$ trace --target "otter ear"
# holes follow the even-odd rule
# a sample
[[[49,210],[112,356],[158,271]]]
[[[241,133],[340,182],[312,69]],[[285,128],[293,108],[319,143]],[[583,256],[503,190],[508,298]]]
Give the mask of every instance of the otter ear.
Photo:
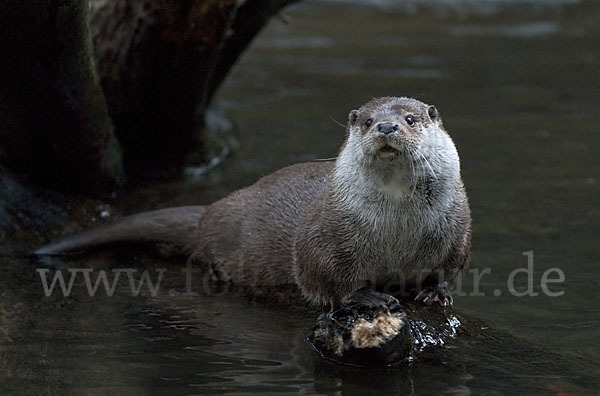
[[[441,124],[441,118],[435,106],[431,105],[428,109],[428,114],[431,120],[436,123],[439,124]]]
[[[437,110],[435,106],[431,105],[428,109],[428,114],[432,121],[435,121],[436,119],[439,115]]]
[[[352,125],[354,125],[356,122],[358,118],[359,114],[358,110],[352,110],[349,114],[349,123]]]

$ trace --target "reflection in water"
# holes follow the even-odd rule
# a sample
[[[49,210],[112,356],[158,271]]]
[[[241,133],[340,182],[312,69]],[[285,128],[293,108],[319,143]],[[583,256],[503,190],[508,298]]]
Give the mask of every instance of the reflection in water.
[[[386,370],[359,370],[333,365],[318,358],[303,338],[317,316],[308,310],[269,306],[230,296],[186,295],[177,272],[180,264],[137,255],[41,262],[4,256],[0,270],[0,393],[114,393],[118,394],[303,392],[348,394],[375,393],[511,393],[595,391],[600,387],[599,351],[598,264],[600,146],[597,137],[600,82],[597,76],[600,5],[591,1],[547,1],[517,3],[510,1],[362,1],[301,2],[288,10],[288,26],[275,19],[244,56],[219,94],[219,102],[239,125],[239,148],[232,158],[203,178],[189,183],[152,186],[129,194],[117,203],[126,213],[171,205],[208,203],[282,166],[309,159],[334,157],[342,141],[348,111],[378,95],[411,95],[436,105],[457,145],[474,216],[473,269],[491,269],[478,286],[484,296],[472,296],[473,276],[464,279],[465,297],[456,297],[456,310],[464,316],[483,319],[487,325],[469,319],[464,327],[472,331],[441,348],[426,351],[413,364]],[[125,277],[112,298],[100,293],[92,299],[76,284],[72,297],[44,297],[36,267],[46,265],[62,268],[170,268],[157,297],[130,295]],[[563,297],[513,297],[506,289],[509,272],[528,265],[522,251],[535,250],[534,290],[541,293],[540,278],[548,268],[562,268],[566,280],[553,291],[565,291]],[[526,278],[517,278],[519,287],[528,285]]]

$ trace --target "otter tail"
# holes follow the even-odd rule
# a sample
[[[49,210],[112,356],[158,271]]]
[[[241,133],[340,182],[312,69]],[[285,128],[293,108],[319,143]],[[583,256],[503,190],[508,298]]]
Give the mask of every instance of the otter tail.
[[[190,249],[197,240],[198,223],[206,208],[202,206],[182,206],[141,213],[121,218],[112,223],[104,225],[69,236],[50,244],[43,246],[34,252],[38,255],[63,255],[91,248],[114,243],[165,243],[179,246]]]

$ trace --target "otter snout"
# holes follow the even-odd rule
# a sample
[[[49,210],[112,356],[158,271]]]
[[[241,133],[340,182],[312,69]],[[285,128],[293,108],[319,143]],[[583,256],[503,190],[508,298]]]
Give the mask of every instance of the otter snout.
[[[380,133],[387,135],[391,133],[396,132],[399,130],[399,125],[391,122],[382,122],[384,123],[380,123],[376,126],[376,130]]]

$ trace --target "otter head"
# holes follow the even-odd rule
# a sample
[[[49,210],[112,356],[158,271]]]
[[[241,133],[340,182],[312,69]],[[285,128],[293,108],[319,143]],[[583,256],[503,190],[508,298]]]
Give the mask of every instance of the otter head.
[[[456,180],[460,178],[458,154],[452,140],[444,129],[441,118],[436,108],[414,99],[402,97],[383,97],[374,99],[356,110],[351,111],[349,115],[346,140],[340,154],[341,162],[356,161],[364,171],[369,173],[370,178],[386,189],[392,183],[396,190],[410,191],[410,187],[429,179],[449,179]]]
[[[347,139],[349,144],[358,144],[365,156],[372,157],[373,160],[392,162],[399,157],[409,155],[423,147],[427,139],[437,139],[437,133],[444,133],[441,119],[437,110],[434,106],[427,105],[415,99],[405,98],[385,97],[372,100],[358,109],[350,112],[347,130],[348,134]]]

